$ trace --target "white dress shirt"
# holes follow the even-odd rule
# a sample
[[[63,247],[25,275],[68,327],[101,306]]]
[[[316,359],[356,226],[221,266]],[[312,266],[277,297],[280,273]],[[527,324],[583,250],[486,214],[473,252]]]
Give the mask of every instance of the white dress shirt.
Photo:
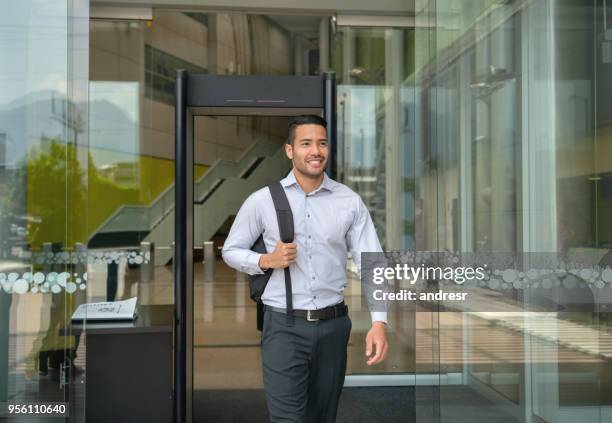
[[[346,186],[331,179],[325,173],[322,184],[315,190],[307,194],[300,187],[292,170],[281,182],[286,194],[293,214],[295,242],[297,246],[296,262],[290,265],[294,309],[314,310],[336,304],[344,300],[343,291],[347,284],[346,269],[348,251],[361,274],[361,252],[382,252],[381,246],[368,210],[359,195]],[[223,259],[230,266],[239,271],[250,274],[263,273],[258,264],[262,254],[249,250],[262,232],[267,251],[272,253],[280,237],[277,217],[269,189],[265,187],[250,195],[239,210],[222,250]],[[263,303],[271,306],[285,308],[286,304],[284,273],[283,269],[275,269],[262,296]],[[387,322],[387,312],[371,312],[372,321]]]

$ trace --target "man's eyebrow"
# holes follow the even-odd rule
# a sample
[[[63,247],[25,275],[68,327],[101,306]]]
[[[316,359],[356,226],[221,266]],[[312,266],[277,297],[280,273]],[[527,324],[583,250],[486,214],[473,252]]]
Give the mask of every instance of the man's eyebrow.
[[[313,139],[309,138],[304,138],[299,140],[298,141],[298,142],[309,141],[313,141]],[[327,142],[329,140],[326,138],[321,138],[316,141],[323,141]]]

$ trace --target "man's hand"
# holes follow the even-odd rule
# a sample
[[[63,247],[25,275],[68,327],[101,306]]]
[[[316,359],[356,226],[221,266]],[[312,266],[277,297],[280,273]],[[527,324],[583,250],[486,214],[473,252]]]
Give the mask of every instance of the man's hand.
[[[384,360],[387,355],[388,343],[386,331],[386,324],[382,322],[372,322],[372,326],[366,337],[366,350],[365,355],[368,357],[367,364],[372,365],[376,364]]]
[[[264,254],[259,258],[259,267],[263,270],[271,268],[274,269],[286,268],[291,264],[295,262],[297,256],[296,243],[284,243],[280,241],[277,241],[275,249],[272,253]]]

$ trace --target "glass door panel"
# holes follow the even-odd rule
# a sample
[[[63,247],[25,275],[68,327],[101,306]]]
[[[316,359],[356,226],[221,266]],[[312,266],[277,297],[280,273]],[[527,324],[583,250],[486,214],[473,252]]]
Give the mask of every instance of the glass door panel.
[[[361,196],[369,211],[384,250],[388,251],[420,249],[424,226],[418,196],[419,185],[423,182],[418,173],[418,147],[414,139],[415,132],[416,92],[409,78],[413,71],[414,30],[341,26],[336,30],[332,52],[332,62],[338,78],[338,157],[337,178]],[[346,387],[361,387],[362,392],[379,392],[390,400],[396,397],[400,404],[397,409],[388,413],[387,421],[402,421],[432,410],[415,406],[415,396],[428,397],[432,392],[419,392],[416,386],[433,376],[432,341],[437,341],[435,315],[429,310],[411,307],[391,305],[388,330],[390,348],[387,360],[376,366],[367,366],[364,359],[365,337],[371,325],[370,316],[366,304],[362,304],[361,283],[351,261],[347,272],[349,283],[345,292],[354,326],[350,337]],[[394,286],[399,290],[405,286]]]
[[[88,193],[87,179],[88,119],[87,72],[88,4],[69,1],[52,2],[26,1],[4,4],[0,22],[0,111],[0,419],[12,421],[19,405],[19,412],[48,411],[49,421],[85,422],[85,338],[70,329],[70,317],[78,305],[84,302],[87,285],[87,223],[86,216]],[[80,49],[74,48],[73,40],[86,40]]]
[[[503,4],[492,2],[474,2],[467,8],[461,2],[449,0],[430,3],[417,21],[423,23],[435,16],[435,30],[417,29],[417,83],[424,92],[421,113],[425,114],[420,138],[435,154],[433,170],[436,182],[429,195],[438,215],[434,231],[438,249],[465,252],[499,252],[509,256],[519,253],[560,253],[569,258],[588,253],[598,256],[601,269],[609,265],[609,231],[599,218],[605,199],[606,178],[610,165],[601,153],[607,144],[607,118],[595,110],[609,109],[598,87],[609,85],[607,51],[605,23],[606,5],[546,1]],[[607,329],[599,292],[591,289],[575,290],[571,296],[589,306],[583,311],[526,312],[527,305],[549,306],[540,298],[531,298],[527,292],[511,288],[504,296],[504,304],[511,303],[514,308],[502,313],[502,303],[488,304],[493,313],[463,312],[455,322],[447,313],[439,313],[439,372],[447,367],[445,349],[452,338],[457,338],[461,349],[461,377],[455,385],[440,386],[440,396],[433,397],[431,421],[525,421],[534,422],[605,421],[609,416],[608,390],[604,380],[610,363],[596,355],[606,350]],[[566,310],[570,300],[557,298],[559,310]],[[432,208],[425,204],[422,208],[432,214]]]

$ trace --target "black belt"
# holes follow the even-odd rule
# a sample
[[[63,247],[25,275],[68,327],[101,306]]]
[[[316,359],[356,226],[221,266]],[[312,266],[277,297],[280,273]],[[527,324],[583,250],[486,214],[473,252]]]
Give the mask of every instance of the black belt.
[[[304,310],[294,309],[293,312],[295,316],[304,318],[309,321],[314,321],[331,319],[344,316],[348,314],[348,308],[344,302],[342,302],[335,305],[315,310]],[[285,308],[281,308],[265,305],[265,310],[268,310],[285,314],[288,312]]]

